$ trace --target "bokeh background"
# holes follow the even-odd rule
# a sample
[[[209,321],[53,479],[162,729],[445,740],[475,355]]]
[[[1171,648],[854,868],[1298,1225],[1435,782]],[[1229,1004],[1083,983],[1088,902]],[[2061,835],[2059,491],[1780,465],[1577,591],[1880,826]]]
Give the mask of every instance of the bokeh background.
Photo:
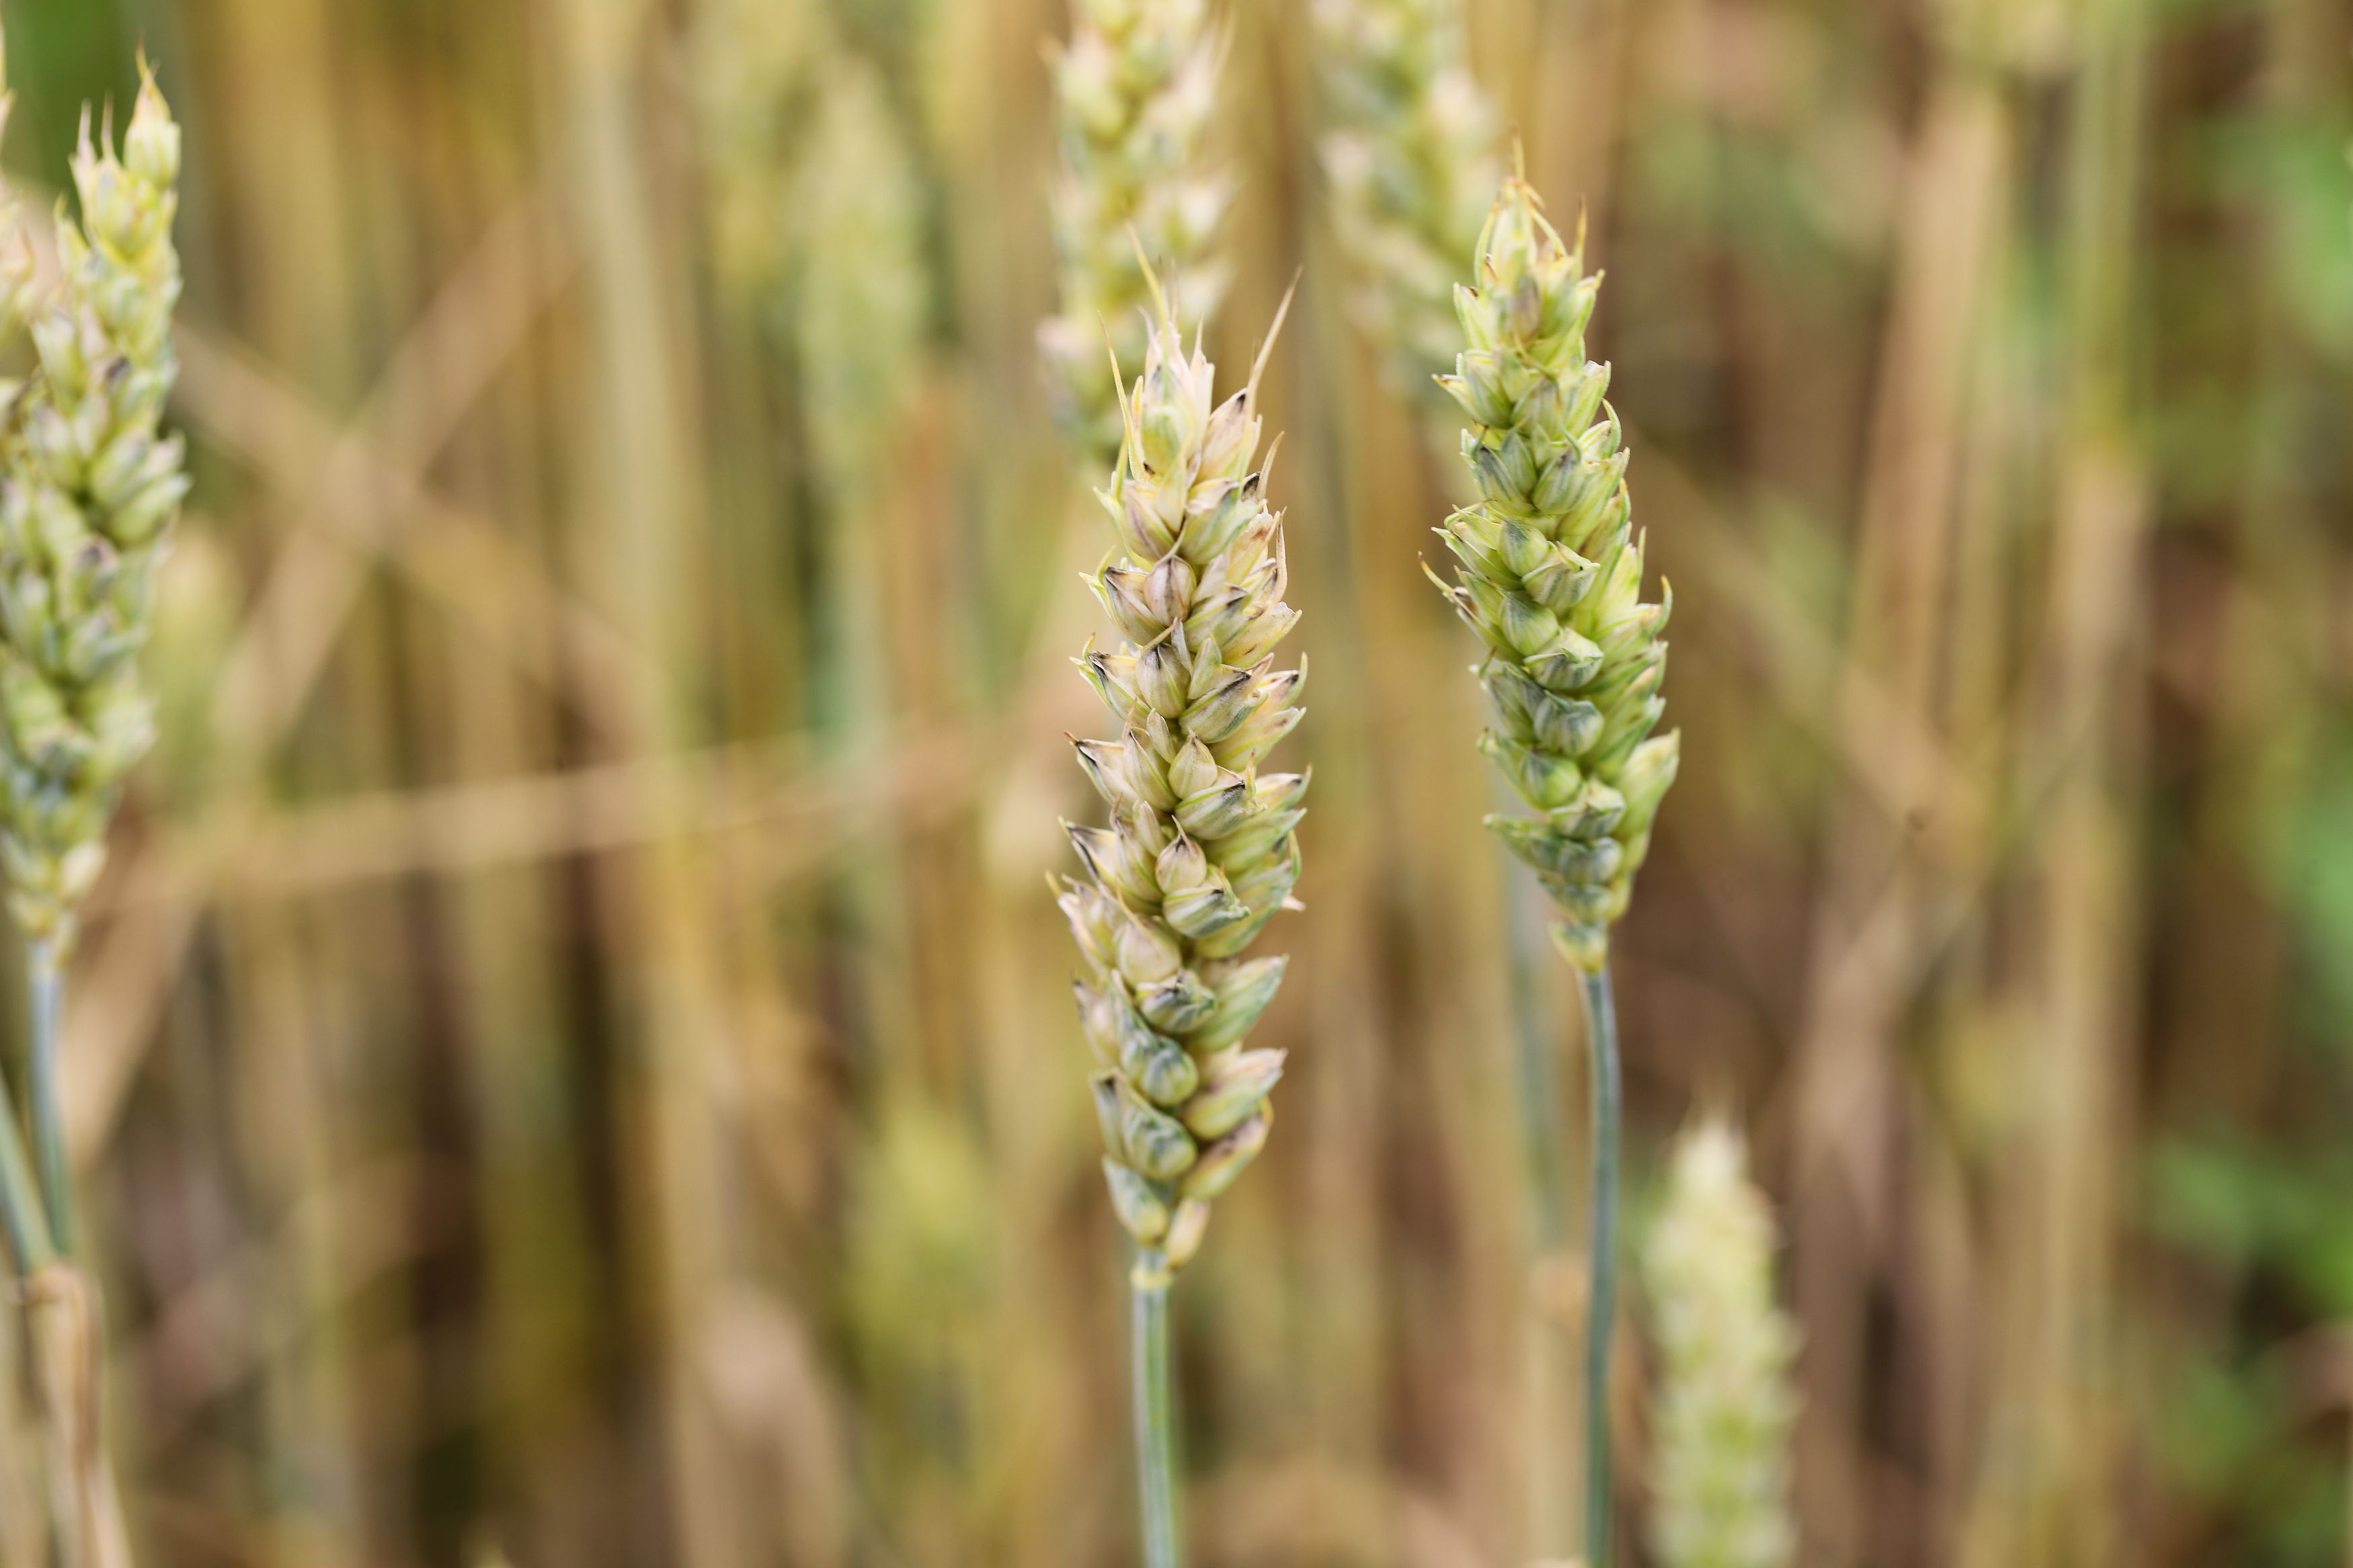
[[[180,425],[199,471],[152,658],[164,712],[76,962],[69,1089],[114,1332],[111,1426],[150,1563],[565,1568],[1119,1563],[1132,1554],[1120,1272],[1046,872],[1068,868],[1055,818],[1089,808],[1062,736],[1100,721],[1068,658],[1091,628],[1095,525],[1045,408],[1032,332],[1052,304],[1046,0],[8,0],[12,181],[45,210],[85,97],[127,106],[142,39],[188,132]],[[2346,703],[2353,451],[2353,18],[2339,0],[1472,0],[1473,58],[1558,216],[1587,209],[1638,518],[1677,595],[1669,699],[1685,763],[1620,947],[1637,1196],[1695,1109],[1737,1114],[1788,1233],[1786,1281],[1806,1336],[1799,1477],[1809,1568],[2300,1568],[2353,1561],[2353,723]],[[1235,0],[1221,149],[1240,181],[1215,353],[1239,367],[1295,273],[1300,302],[1270,373],[1311,714],[1287,754],[1315,768],[1303,913],[1273,928],[1296,961],[1262,1039],[1294,1052],[1273,1147],[1229,1199],[1177,1300],[1197,1552],[1208,1563],[1464,1568],[1525,1562],[1530,1521],[1572,1491],[1573,1455],[1528,1474],[1530,1343],[1582,1309],[1556,1270],[1527,1270],[1501,920],[1468,641],[1419,572],[1449,480],[1348,321],[1314,153],[1314,48],[1297,0]],[[1641,1337],[1620,1363],[1626,1506],[1642,1507]],[[15,1384],[0,1399],[0,1454],[26,1456]],[[1580,1038],[1567,988],[1551,999],[1563,1053]]]

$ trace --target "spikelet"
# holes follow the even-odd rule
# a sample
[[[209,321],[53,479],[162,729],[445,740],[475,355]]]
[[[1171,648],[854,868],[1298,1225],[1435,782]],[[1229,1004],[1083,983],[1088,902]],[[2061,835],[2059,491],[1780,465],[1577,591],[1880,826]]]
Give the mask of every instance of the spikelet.
[[[1451,295],[1461,258],[1474,245],[1498,175],[1496,117],[1468,68],[1463,21],[1457,0],[1314,0],[1313,11],[1327,129],[1318,143],[1335,228],[1352,277],[1351,308],[1359,328],[1388,358],[1398,385],[1411,396],[1443,405],[1430,381],[1431,373],[1450,363],[1460,344]]]
[[[851,508],[869,496],[916,380],[928,313],[919,174],[877,72],[862,62],[848,57],[834,64],[818,118],[815,137],[796,204],[807,222],[807,247],[795,321],[816,470],[831,504]]]
[[[0,489],[0,847],[12,884],[11,909],[32,939],[61,942],[104,860],[104,835],[126,773],[151,743],[153,704],[138,676],[135,657],[150,634],[156,575],[187,483],[180,438],[159,435],[159,419],[177,369],[168,333],[182,282],[172,239],[180,134],[143,61],[142,82],[119,156],[109,134],[93,141],[87,111],[72,168],[80,215],[79,226],[60,214],[56,232],[63,280],[58,293],[33,305],[29,275],[18,273],[19,234],[0,242],[9,315],[28,306],[37,373],[14,397]]]
[[[1116,740],[1076,742],[1080,763],[1111,808],[1107,827],[1066,826],[1088,875],[1062,885],[1060,900],[1084,959],[1076,1001],[1099,1067],[1091,1082],[1107,1152],[1103,1163],[1118,1217],[1140,1247],[1139,1284],[1165,1283],[1198,1248],[1212,1201],[1260,1152],[1271,1124],[1268,1094],[1282,1071],[1282,1053],[1245,1048],[1245,1037],[1277,992],[1287,960],[1242,956],[1274,912],[1288,906],[1302,867],[1295,834],[1308,782],[1303,774],[1259,773],[1260,761],[1297,723],[1303,670],[1277,670],[1273,649],[1298,617],[1282,600],[1287,578],[1278,516],[1264,505],[1265,472],[1251,470],[1260,440],[1257,378],[1213,408],[1214,369],[1196,347],[1188,355],[1172,313],[1161,304],[1138,380],[1123,402],[1124,447],[1109,488],[1098,493],[1113,522],[1116,548],[1088,583],[1124,640],[1116,655],[1088,647],[1080,669],[1123,728]]]
[[[1783,1568],[1794,1559],[1788,1450],[1796,1405],[1788,1377],[1796,1342],[1793,1327],[1774,1302],[1773,1224],[1766,1200],[1746,1178],[1743,1141],[1730,1126],[1711,1121],[1685,1135],[1674,1154],[1666,1203],[1650,1240],[1645,1272],[1662,1365],[1655,1415],[1657,1443],[1653,1549],[1664,1568]]]
[[[1073,0],[1073,35],[1052,60],[1061,167],[1051,198],[1061,298],[1059,312],[1040,327],[1039,342],[1057,416],[1093,472],[1111,465],[1122,443],[1121,416],[1102,343],[1108,331],[1119,365],[1132,373],[1149,336],[1147,262],[1180,281],[1187,308],[1198,320],[1211,313],[1222,290],[1221,272],[1209,253],[1229,195],[1229,182],[1208,168],[1204,146],[1216,105],[1223,37],[1208,22],[1206,0]]]
[[[1439,533],[1460,563],[1452,586],[1431,575],[1489,650],[1477,670],[1498,718],[1480,744],[1538,816],[1488,818],[1488,826],[1534,870],[1563,917],[1554,932],[1565,953],[1590,972],[1605,964],[1609,925],[1625,911],[1659,805],[1677,769],[1678,737],[1650,735],[1663,710],[1664,629],[1672,602],[1642,604],[1643,546],[1632,532],[1619,422],[1604,400],[1609,369],[1584,359],[1584,334],[1599,287],[1541,214],[1533,191],[1517,176],[1506,179],[1479,241],[1475,288],[1457,288],[1455,308],[1469,346],[1440,384],[1472,419],[1461,444],[1480,499],[1454,511]]]

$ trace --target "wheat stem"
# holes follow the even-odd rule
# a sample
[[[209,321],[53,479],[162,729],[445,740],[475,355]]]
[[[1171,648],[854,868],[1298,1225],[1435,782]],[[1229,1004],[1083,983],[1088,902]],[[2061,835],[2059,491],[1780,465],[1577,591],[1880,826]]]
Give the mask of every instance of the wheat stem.
[[[51,1240],[58,1254],[70,1258],[77,1249],[69,1168],[58,1083],[58,1060],[63,996],[62,964],[56,942],[48,939],[28,942],[28,983],[31,1019],[31,1063],[28,1089],[36,1158]]]
[[[1183,1555],[1176,1500],[1178,1470],[1169,1341],[1168,1284],[1132,1278],[1132,1371],[1143,1554],[1145,1568],[1179,1568]]]
[[[13,1097],[8,1089],[5,1073],[0,1073],[0,1223],[5,1225],[19,1279],[26,1279],[56,1259],[37,1183],[20,1135]]]
[[[1569,1325],[1556,1305],[1571,1247],[1570,1214],[1566,1184],[1557,1037],[1543,979],[1549,944],[1535,889],[1513,861],[1505,864],[1503,894],[1515,1072],[1522,1122],[1522,1158],[1528,1208],[1527,1253],[1532,1297],[1536,1305],[1529,1331],[1531,1473],[1541,1477],[1558,1462],[1577,1415],[1567,1379]],[[1564,1491],[1539,1484],[1531,1489],[1528,1524],[1536,1555],[1548,1559],[1569,1555]]]
[[[1529,1191],[1534,1248],[1540,1261],[1566,1252],[1569,1238],[1558,1126],[1559,1093],[1554,1043],[1539,977],[1545,942],[1542,922],[1529,908],[1516,867],[1510,867],[1505,900],[1512,1008],[1516,1043],[1516,1063],[1523,1115],[1524,1159]]]
[[[1612,1494],[1609,1406],[1609,1373],[1615,1311],[1620,1167],[1621,1079],[1614,993],[1607,966],[1583,973],[1589,1036],[1591,1180],[1585,1399],[1587,1455],[1586,1562],[1594,1568],[1606,1568],[1609,1559]]]

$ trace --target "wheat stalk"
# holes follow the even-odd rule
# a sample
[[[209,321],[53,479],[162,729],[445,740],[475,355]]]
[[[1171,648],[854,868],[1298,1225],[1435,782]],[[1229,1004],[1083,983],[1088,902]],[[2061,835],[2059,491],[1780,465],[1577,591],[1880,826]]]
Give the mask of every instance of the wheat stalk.
[[[1767,1201],[1747,1178],[1743,1141],[1729,1125],[1711,1121],[1684,1136],[1673,1157],[1666,1202],[1650,1239],[1644,1268],[1662,1368],[1654,1408],[1656,1440],[1653,1548],[1664,1568],[1784,1568],[1794,1560],[1788,1449],[1797,1405],[1789,1379],[1796,1331],[1774,1300],[1773,1224]]]
[[[1586,361],[1583,338],[1600,283],[1543,216],[1533,190],[1516,174],[1505,180],[1478,242],[1474,286],[1456,288],[1457,314],[1468,344],[1440,384],[1471,418],[1461,447],[1479,499],[1453,511],[1439,532],[1459,563],[1453,584],[1430,575],[1488,649],[1477,670],[1498,719],[1480,744],[1535,816],[1491,815],[1486,823],[1535,873],[1556,908],[1555,941],[1584,977],[1591,1034],[1591,1222],[1586,1366],[1586,1560],[1608,1563],[1611,1499],[1608,1387],[1615,1296],[1620,1078],[1615,1005],[1607,964],[1609,925],[1624,912],[1658,807],[1675,773],[1678,737],[1651,735],[1661,715],[1668,605],[1641,602],[1642,544],[1632,531],[1620,428],[1605,400],[1608,368]]]
[[[1073,0],[1071,37],[1052,58],[1060,149],[1060,173],[1052,193],[1052,216],[1060,275],[1060,310],[1040,327],[1039,341],[1057,416],[1083,453],[1091,472],[1109,467],[1122,442],[1121,412],[1102,343],[1108,330],[1117,367],[1134,367],[1145,349],[1154,267],[1182,279],[1194,315],[1206,318],[1222,292],[1222,271],[1210,254],[1230,194],[1228,181],[1208,166],[1205,146],[1216,109],[1224,35],[1210,25],[1206,0]]]
[[[1351,276],[1350,309],[1361,331],[1385,353],[1398,386],[1428,404],[1442,404],[1430,381],[1432,369],[1451,363],[1460,345],[1451,294],[1461,258],[1474,245],[1497,182],[1496,117],[1468,68],[1463,19],[1457,0],[1316,0],[1313,11],[1326,128],[1318,143],[1334,227]]]
[[[1214,369],[1196,346],[1190,353],[1155,285],[1156,321],[1135,385],[1122,396],[1123,452],[1101,500],[1113,526],[1114,550],[1087,582],[1124,640],[1115,654],[1089,646],[1077,663],[1122,729],[1117,740],[1076,742],[1079,762],[1111,809],[1107,826],[1066,826],[1087,875],[1063,882],[1060,898],[1084,961],[1075,996],[1098,1068],[1092,1079],[1113,1209],[1134,1245],[1136,1392],[1148,1560],[1157,1567],[1176,1562],[1173,1438],[1167,1390],[1166,1290],[1201,1244],[1212,1205],[1265,1145],[1282,1053],[1248,1048],[1247,1035],[1278,991],[1287,960],[1243,956],[1273,914],[1293,905],[1305,775],[1260,773],[1260,762],[1297,722],[1304,669],[1277,670],[1273,651],[1298,616],[1282,600],[1287,573],[1278,515],[1265,506],[1266,471],[1252,469],[1261,433],[1256,395],[1264,353],[1243,389],[1213,405]]]

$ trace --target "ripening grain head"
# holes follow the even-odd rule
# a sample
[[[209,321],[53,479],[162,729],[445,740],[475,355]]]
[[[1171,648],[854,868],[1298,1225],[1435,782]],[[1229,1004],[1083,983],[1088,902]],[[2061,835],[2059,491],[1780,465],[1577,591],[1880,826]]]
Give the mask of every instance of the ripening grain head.
[[[120,146],[92,137],[88,111],[71,167],[79,216],[56,231],[62,280],[49,292],[35,285],[13,212],[0,243],[8,328],[28,325],[37,366],[0,429],[0,742],[8,768],[0,796],[0,833],[16,917],[35,940],[62,940],[104,861],[104,837],[125,776],[153,741],[152,701],[135,661],[151,631],[156,576],[187,482],[181,440],[158,427],[177,369],[169,332],[182,282],[172,235],[180,158],[180,133],[150,72],[143,82]]]
[[[1440,385],[1471,419],[1461,443],[1479,499],[1453,512],[1440,533],[1459,564],[1453,584],[1440,587],[1488,648],[1478,671],[1499,721],[1480,744],[1535,816],[1488,819],[1513,852],[1533,868],[1563,918],[1555,931],[1566,953],[1590,972],[1605,963],[1609,927],[1627,909],[1634,875],[1647,854],[1652,820],[1676,770],[1678,737],[1651,735],[1661,716],[1669,604],[1642,602],[1643,545],[1632,524],[1619,421],[1605,401],[1609,368],[1585,359],[1585,332],[1600,284],[1542,215],[1533,191],[1517,177],[1507,179],[1480,239],[1473,285],[1456,289],[1456,308],[1467,345]]]
[[[1657,1445],[1652,1543],[1664,1568],[1785,1568],[1793,1559],[1788,1444],[1797,1405],[1788,1379],[1797,1334],[1775,1300],[1774,1226],[1765,1196],[1747,1180],[1744,1142],[1729,1125],[1711,1121],[1685,1136],[1673,1156],[1667,1198],[1643,1262],[1662,1369],[1654,1415]]]
[[[1216,403],[1212,367],[1164,308],[1124,406],[1123,455],[1102,500],[1113,529],[1113,552],[1089,583],[1124,641],[1115,654],[1089,647],[1079,667],[1121,728],[1116,738],[1078,742],[1079,762],[1109,806],[1108,825],[1069,828],[1086,877],[1066,882],[1060,900],[1085,960],[1077,1001],[1100,1067],[1092,1080],[1112,1194],[1123,1224],[1145,1252],[1138,1277],[1166,1277],[1194,1254],[1214,1199],[1260,1152],[1272,1123],[1268,1096],[1282,1071],[1282,1053],[1246,1049],[1246,1036],[1280,985],[1286,960],[1244,955],[1298,881],[1304,775],[1260,773],[1261,760],[1297,722],[1303,670],[1276,668],[1275,648],[1298,616],[1282,600],[1287,574],[1278,515],[1265,505],[1255,381]]]

